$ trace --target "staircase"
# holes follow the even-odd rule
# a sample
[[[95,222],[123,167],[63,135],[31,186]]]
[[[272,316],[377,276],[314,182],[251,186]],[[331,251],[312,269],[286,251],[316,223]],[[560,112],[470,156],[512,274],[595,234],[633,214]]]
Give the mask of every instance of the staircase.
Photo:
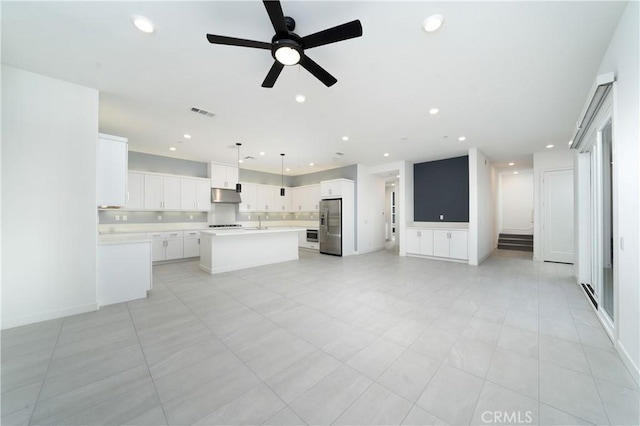
[[[500,233],[498,243],[498,249],[515,250],[522,251],[533,252],[533,235],[515,234],[506,234]]]

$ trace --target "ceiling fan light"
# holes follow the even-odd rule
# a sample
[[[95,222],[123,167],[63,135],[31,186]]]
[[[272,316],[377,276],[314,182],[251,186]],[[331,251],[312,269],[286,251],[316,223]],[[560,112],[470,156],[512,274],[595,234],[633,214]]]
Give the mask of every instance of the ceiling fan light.
[[[284,65],[290,66],[299,63],[301,56],[299,51],[295,49],[288,46],[282,46],[277,48],[274,54],[277,61]]]

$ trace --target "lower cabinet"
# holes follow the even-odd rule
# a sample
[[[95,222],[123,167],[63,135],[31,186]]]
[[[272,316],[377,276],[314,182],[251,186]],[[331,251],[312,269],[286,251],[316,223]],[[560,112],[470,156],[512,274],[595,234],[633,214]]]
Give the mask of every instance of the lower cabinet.
[[[174,231],[172,232],[162,232],[148,233],[147,236],[152,238],[152,261],[159,261],[181,259],[184,257],[183,231]]]
[[[183,245],[184,243],[184,258],[196,257],[200,256],[200,231],[185,231],[184,234]]]
[[[430,256],[448,259],[464,260],[468,260],[468,230],[462,230],[431,229],[421,228],[407,228],[406,235],[406,253],[415,255]]]

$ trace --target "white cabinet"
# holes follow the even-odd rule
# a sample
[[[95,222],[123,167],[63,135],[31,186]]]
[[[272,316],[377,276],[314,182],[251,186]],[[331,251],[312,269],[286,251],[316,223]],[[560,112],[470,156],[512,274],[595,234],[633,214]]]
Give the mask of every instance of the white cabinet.
[[[127,180],[127,198],[125,206],[125,209],[134,210],[142,210],[144,207],[144,174],[140,173],[133,172],[129,172]]]
[[[405,233],[406,253],[409,255],[432,256],[444,259],[468,260],[468,231],[465,229],[456,229],[428,228],[407,228]]]
[[[210,211],[210,183],[208,179],[188,178],[180,178],[181,189],[180,200],[181,210]]]
[[[430,256],[434,255],[434,231],[429,229],[419,229],[407,228],[406,235],[406,251],[407,253]]]
[[[268,185],[256,185],[256,210],[263,212],[276,211],[275,199],[276,193],[276,187]]]
[[[146,174],[144,178],[144,206],[145,210],[179,210],[181,206],[180,202],[181,184],[180,178],[168,176],[158,175]]]
[[[180,259],[184,257],[183,231],[174,231],[172,232],[162,232],[148,233],[147,236],[152,238],[152,261],[158,261]]]
[[[242,191],[240,195],[241,199],[241,203],[239,205],[239,212],[251,212],[256,211],[256,201],[257,193],[256,195],[257,188],[256,190],[257,185],[249,183],[242,183]]]
[[[235,188],[236,183],[238,183],[239,175],[238,166],[216,163],[210,163],[209,171],[210,173],[210,184],[212,188],[224,188],[228,189]]]
[[[128,146],[127,139],[103,134],[99,134],[97,145],[96,186],[97,206],[125,206],[126,202],[127,184],[128,150]]]
[[[448,258],[463,260],[468,259],[468,232],[464,230],[433,230],[433,256]]]
[[[276,188],[277,192],[276,193],[276,199],[275,203],[277,211],[284,212],[288,212],[292,210],[291,205],[291,188],[285,188],[285,196],[280,196],[280,188]]]
[[[200,256],[200,231],[184,231],[184,237],[183,241],[184,247],[184,258],[196,257]]]
[[[308,185],[292,188],[291,187],[292,199],[292,210],[302,212],[317,211],[319,210],[320,192],[320,185]]]
[[[322,181],[320,185],[320,196],[323,198],[336,198],[340,197],[345,193],[350,190],[353,186],[353,181],[345,179],[336,179],[334,180]]]

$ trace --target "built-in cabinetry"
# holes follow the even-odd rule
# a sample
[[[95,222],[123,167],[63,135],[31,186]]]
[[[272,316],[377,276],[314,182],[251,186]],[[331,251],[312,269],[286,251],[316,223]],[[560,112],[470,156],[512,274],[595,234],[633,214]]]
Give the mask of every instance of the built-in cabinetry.
[[[210,180],[211,188],[223,188],[230,189],[235,188],[235,184],[239,182],[239,172],[237,166],[212,162],[209,166]]]
[[[307,231],[306,229],[298,232],[298,245],[300,248],[304,248],[314,250],[319,250],[319,243],[316,241],[308,241],[307,238]]]
[[[434,247],[433,240],[433,230],[429,229],[423,229],[407,228],[406,235],[406,253],[417,254],[425,256],[433,256],[433,251]]]
[[[468,260],[468,230],[434,230],[433,233],[434,248],[433,250],[434,256],[463,260]]]
[[[140,210],[144,209],[144,174],[137,172],[129,172],[127,180],[127,197],[125,206],[125,209],[134,210]]]
[[[183,237],[184,239],[183,231],[173,231],[171,232],[157,232],[147,233],[147,237],[152,238],[152,261],[158,261],[180,259],[184,258],[184,248]]]
[[[181,195],[180,178],[169,176],[153,174],[145,174],[144,179],[144,206],[145,210],[180,210],[180,199]]]
[[[314,185],[310,185],[295,187],[291,188],[291,210],[295,212],[314,212],[319,210],[319,203],[321,196],[319,183]]]
[[[291,211],[291,193],[295,188],[285,188],[285,197],[280,195],[280,187],[278,186],[247,183],[242,183],[241,201],[239,208],[239,212],[287,212]]]
[[[200,231],[184,231],[183,246],[183,258],[200,257]]]
[[[209,211],[211,204],[210,198],[211,196],[210,181],[206,178],[189,177],[133,171],[127,173],[127,181],[126,202],[123,209],[130,210],[137,210],[158,211],[169,210],[192,211]]]
[[[458,260],[468,260],[468,231],[464,229],[423,228],[408,227],[405,234],[406,240],[406,251],[407,255],[422,256],[426,256],[443,259]]]
[[[128,149],[127,139],[104,134],[99,134],[97,145],[97,160],[96,175],[97,183],[96,187],[97,203],[98,206],[108,206],[121,207],[126,205],[127,183]]]
[[[204,211],[209,210],[211,202],[211,196],[210,183],[207,179],[189,178],[183,177],[181,180],[181,210],[189,210]]]

